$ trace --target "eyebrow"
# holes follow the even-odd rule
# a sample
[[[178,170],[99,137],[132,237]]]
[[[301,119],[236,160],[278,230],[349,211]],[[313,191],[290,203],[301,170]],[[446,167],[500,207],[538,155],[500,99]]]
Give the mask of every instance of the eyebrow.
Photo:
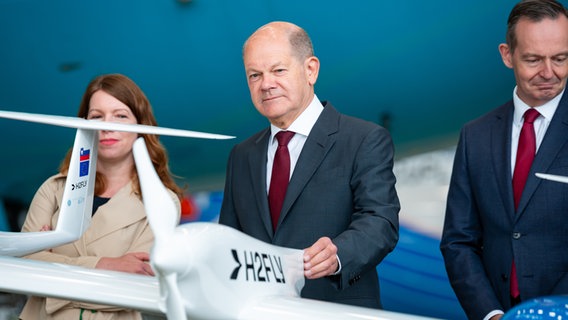
[[[269,66],[269,70],[272,70],[281,65],[285,65],[284,62],[280,61],[278,61]],[[259,70],[253,67],[250,67],[246,68],[246,70],[247,73],[252,72],[259,72]]]
[[[112,107],[112,110],[109,111],[114,112],[125,111],[128,112],[133,113],[133,112],[129,107],[125,107],[121,106],[119,107]],[[90,108],[87,113],[87,114],[91,114],[93,112],[101,112],[103,111],[97,108]]]

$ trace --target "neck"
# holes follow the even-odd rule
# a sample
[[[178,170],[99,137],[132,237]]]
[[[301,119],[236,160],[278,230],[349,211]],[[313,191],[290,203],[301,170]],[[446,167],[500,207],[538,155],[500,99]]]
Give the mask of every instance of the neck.
[[[132,169],[133,164],[124,163],[117,164],[111,164],[101,163],[97,164],[97,171],[105,176],[105,190],[97,196],[110,198],[116,194],[120,189],[126,185],[131,181]]]

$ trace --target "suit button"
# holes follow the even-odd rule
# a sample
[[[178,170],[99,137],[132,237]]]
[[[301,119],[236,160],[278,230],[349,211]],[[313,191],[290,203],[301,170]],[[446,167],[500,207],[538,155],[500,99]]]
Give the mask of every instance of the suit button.
[[[501,274],[502,281],[508,281],[508,275],[506,274]]]
[[[513,235],[513,239],[517,240],[521,238],[521,233],[519,232],[514,232]]]
[[[355,276],[348,281],[349,285],[353,285],[354,284],[359,280],[360,280],[360,275],[357,275]]]

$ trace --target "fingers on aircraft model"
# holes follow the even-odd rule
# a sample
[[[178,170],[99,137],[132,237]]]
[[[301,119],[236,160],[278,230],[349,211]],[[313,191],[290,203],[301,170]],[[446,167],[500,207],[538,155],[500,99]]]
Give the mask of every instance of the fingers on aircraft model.
[[[156,239],[151,254],[151,263],[158,277],[153,277],[24,259],[18,257],[77,240],[90,223],[96,169],[98,130],[122,131],[210,139],[227,139],[232,137],[189,131],[149,126],[120,124],[67,117],[0,111],[0,117],[68,127],[77,129],[59,220],[54,231],[20,233],[0,232],[0,274],[4,275],[0,285],[2,291],[111,305],[157,314],[165,313],[170,320],[203,319],[426,319],[418,316],[351,306],[301,298],[300,293],[304,283],[302,250],[279,247],[260,241],[231,228],[214,223],[200,222],[177,225],[175,205],[158,177],[150,160],[143,137],[134,142],[133,150],[147,216]]]

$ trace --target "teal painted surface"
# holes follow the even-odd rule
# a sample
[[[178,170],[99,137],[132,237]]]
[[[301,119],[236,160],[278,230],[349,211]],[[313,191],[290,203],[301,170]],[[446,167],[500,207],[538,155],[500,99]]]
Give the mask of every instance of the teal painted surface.
[[[265,1],[194,0],[186,4],[174,0],[144,1],[0,0],[0,109],[74,116],[85,86],[97,74],[116,72],[123,73],[135,80],[146,93],[153,105],[160,125],[233,135],[238,139],[230,141],[205,141],[170,138],[163,138],[171,158],[171,168],[189,187],[188,191],[217,190],[222,186],[227,156],[232,146],[269,124],[255,110],[250,100],[241,59],[241,48],[244,41],[258,26],[273,20],[287,20],[303,26],[312,37],[322,67],[315,91],[320,99],[331,101],[341,112],[380,123],[386,118],[399,156],[427,149],[434,145],[456,143],[458,130],[463,124],[509,99],[514,86],[512,72],[501,63],[497,47],[504,38],[507,14],[516,1],[352,1],[318,0]],[[0,119],[1,134],[5,136],[0,163],[0,196],[19,197],[28,202],[40,183],[54,172],[71,142],[74,133],[66,129]]]

